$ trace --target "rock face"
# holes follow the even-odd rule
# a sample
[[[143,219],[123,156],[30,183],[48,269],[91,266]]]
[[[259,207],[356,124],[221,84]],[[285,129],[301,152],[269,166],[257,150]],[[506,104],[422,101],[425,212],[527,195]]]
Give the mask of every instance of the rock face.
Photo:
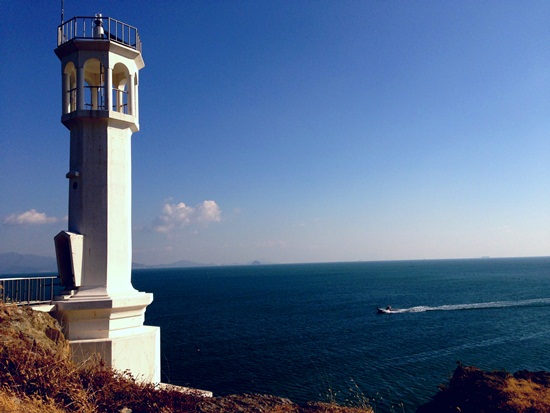
[[[68,357],[70,351],[68,341],[63,337],[59,323],[48,314],[46,313],[35,311],[28,307],[18,307],[14,305],[0,305],[0,335],[3,339],[2,343],[3,347],[39,347],[52,354],[62,357]]]
[[[456,369],[448,385],[442,386],[440,392],[428,403],[418,408],[417,413],[504,413],[543,413],[550,412],[550,372],[534,372],[522,371],[512,374],[503,371],[485,372],[477,368],[459,365]]]
[[[221,397],[208,398],[198,404],[195,411],[199,413],[374,413],[370,407],[349,407],[332,404],[317,402],[311,402],[304,405],[297,405],[288,399],[269,395],[245,394],[239,395],[232,395]]]

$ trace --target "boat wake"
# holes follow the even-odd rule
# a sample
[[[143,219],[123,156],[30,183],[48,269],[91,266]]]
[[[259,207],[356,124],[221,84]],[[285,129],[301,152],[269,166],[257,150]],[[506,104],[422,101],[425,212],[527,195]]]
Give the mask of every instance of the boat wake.
[[[395,309],[390,310],[392,314],[401,313],[417,313],[431,311],[449,311],[464,310],[487,309],[499,308],[532,306],[541,305],[546,305],[550,304],[550,298],[542,298],[538,299],[534,299],[511,301],[500,301],[481,303],[462,304],[434,306],[417,306],[409,308]]]

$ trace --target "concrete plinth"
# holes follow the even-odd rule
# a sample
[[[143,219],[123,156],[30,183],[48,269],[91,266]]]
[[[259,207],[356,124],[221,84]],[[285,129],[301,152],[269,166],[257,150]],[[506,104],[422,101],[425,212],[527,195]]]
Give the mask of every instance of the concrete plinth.
[[[106,365],[116,370],[123,371],[129,370],[138,381],[145,382],[160,383],[160,327],[144,326],[124,332],[128,335],[111,338],[99,339],[69,340],[73,358],[76,363],[84,363],[98,356],[105,361]]]
[[[69,340],[74,359],[78,364],[99,357],[110,367],[122,371],[129,370],[137,380],[156,383],[160,383],[160,328],[156,327],[143,325],[146,306],[152,303],[153,294],[137,292],[133,295],[112,297],[104,296],[93,299],[79,297],[78,294],[68,297],[58,297],[54,303],[57,308],[51,313],[61,324],[65,337]]]

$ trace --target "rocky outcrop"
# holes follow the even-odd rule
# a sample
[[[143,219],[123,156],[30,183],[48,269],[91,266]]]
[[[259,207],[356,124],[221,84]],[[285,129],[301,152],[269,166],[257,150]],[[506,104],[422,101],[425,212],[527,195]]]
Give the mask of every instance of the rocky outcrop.
[[[550,412],[550,372],[532,372],[522,371],[512,374],[502,371],[486,372],[474,367],[464,366],[459,364],[454,373],[448,385],[441,386],[440,390],[431,401],[418,409],[416,413],[546,413]]]
[[[0,307],[0,335],[2,338],[2,346],[4,349],[12,347],[25,348],[30,348],[35,347],[60,357],[65,358],[70,354],[69,344],[62,334],[59,323],[48,314],[38,311],[34,311],[29,307],[23,307],[2,304]]]
[[[206,399],[198,404],[196,412],[205,413],[308,413],[374,413],[370,408],[349,407],[332,404],[316,402],[311,402],[304,405],[297,405],[288,399],[269,395],[244,394],[240,395],[232,395],[221,397],[217,397]]]

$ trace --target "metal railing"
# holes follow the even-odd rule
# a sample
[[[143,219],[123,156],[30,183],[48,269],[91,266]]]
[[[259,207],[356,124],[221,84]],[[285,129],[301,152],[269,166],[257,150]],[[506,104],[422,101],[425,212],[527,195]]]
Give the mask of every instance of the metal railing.
[[[78,16],[58,26],[58,38],[57,45],[59,46],[73,39],[102,39],[114,41],[142,52],[142,45],[137,28],[124,23],[112,18],[97,15],[95,16]]]
[[[50,303],[53,301],[54,291],[56,285],[55,281],[58,280],[58,276],[31,276],[27,277],[7,278],[0,278],[0,302],[11,303],[19,305],[29,305]]]
[[[73,88],[68,91],[68,112],[72,112],[76,110],[77,106],[77,88]]]
[[[84,108],[87,110],[107,110],[107,106],[105,96],[105,86],[90,86],[86,85],[84,88]],[[122,89],[112,88],[112,110],[127,114],[128,114],[128,91]],[[68,113],[72,112],[77,110],[77,88],[73,88],[66,92],[68,96]]]
[[[128,91],[121,89],[113,88],[113,106],[112,110],[115,111],[126,114],[128,114]]]
[[[91,110],[107,110],[104,93],[105,87],[101,86],[85,86],[85,105],[86,109]]]

